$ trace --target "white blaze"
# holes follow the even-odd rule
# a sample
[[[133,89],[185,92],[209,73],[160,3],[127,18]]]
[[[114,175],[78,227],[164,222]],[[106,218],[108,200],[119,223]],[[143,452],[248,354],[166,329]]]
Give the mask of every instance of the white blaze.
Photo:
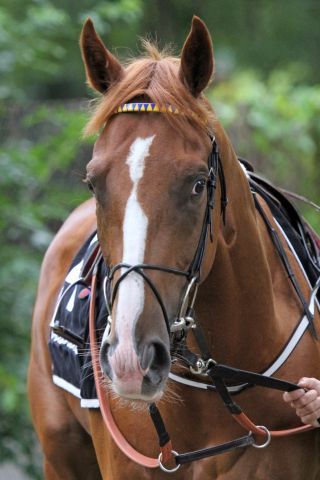
[[[145,160],[149,154],[149,149],[155,136],[145,138],[137,138],[131,146],[126,163],[129,167],[129,173],[133,184],[131,192],[126,205],[123,224],[123,254],[122,263],[126,263],[132,265],[143,263],[144,259],[148,220],[140,205],[137,196],[137,192],[139,181],[143,176],[145,164]],[[121,351],[122,362],[126,364],[121,366],[125,370],[130,370],[136,362],[134,360],[135,355],[132,343],[132,334],[133,328],[143,310],[144,304],[144,281],[140,274],[133,272],[120,282],[118,294],[118,299],[115,320],[116,331],[120,344],[117,350]],[[123,268],[120,273],[123,274],[127,269]]]

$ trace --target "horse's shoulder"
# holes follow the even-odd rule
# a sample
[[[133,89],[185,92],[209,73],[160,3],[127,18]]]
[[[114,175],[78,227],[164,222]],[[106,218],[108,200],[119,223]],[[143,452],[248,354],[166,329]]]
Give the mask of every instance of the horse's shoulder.
[[[90,199],[79,206],[71,213],[53,239],[46,253],[42,264],[34,315],[35,321],[41,321],[39,318],[50,315],[52,309],[67,272],[75,255],[85,241],[96,228],[95,205],[94,200]]]
[[[94,200],[90,199],[79,206],[70,214],[57,233],[51,243],[45,255],[42,267],[42,270],[45,272],[46,276],[54,272],[58,273],[59,269],[63,274],[67,271],[74,256],[88,237],[96,228],[95,205]]]

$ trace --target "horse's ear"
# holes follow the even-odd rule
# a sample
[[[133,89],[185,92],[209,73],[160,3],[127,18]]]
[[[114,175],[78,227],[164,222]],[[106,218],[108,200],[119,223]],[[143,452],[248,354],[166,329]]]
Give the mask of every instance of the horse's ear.
[[[116,82],[122,78],[124,70],[120,63],[106,48],[94,28],[92,20],[88,18],[83,27],[80,39],[80,43],[83,60],[85,66],[87,79],[88,84],[93,88],[102,93],[106,92],[111,84]]]
[[[191,29],[189,34],[182,49],[179,76],[182,81],[196,98],[204,89],[208,84],[212,76],[214,67],[213,48],[210,34],[204,22],[198,16],[193,16]]]

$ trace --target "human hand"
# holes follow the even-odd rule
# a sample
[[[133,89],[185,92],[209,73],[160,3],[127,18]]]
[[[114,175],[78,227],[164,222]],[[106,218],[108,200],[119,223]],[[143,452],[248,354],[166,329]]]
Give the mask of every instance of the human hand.
[[[283,397],[284,401],[290,404],[294,408],[296,409],[296,414],[300,417],[302,422],[306,424],[310,424],[316,427],[320,427],[320,381],[314,378],[303,377],[298,383],[299,389],[289,392],[284,392]]]

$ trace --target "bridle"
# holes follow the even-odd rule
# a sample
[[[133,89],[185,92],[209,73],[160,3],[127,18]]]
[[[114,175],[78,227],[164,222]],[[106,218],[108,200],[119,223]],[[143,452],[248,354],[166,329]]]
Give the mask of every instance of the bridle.
[[[207,243],[208,235],[212,243],[214,234],[212,226],[212,213],[215,207],[215,194],[217,186],[218,177],[220,182],[221,200],[221,214],[224,222],[227,203],[226,185],[222,163],[219,155],[218,146],[214,137],[210,137],[212,146],[208,159],[208,171],[206,185],[207,198],[203,222],[196,250],[192,262],[187,270],[183,270],[176,268],[160,265],[147,263],[132,265],[125,263],[119,263],[109,268],[103,283],[103,289],[106,306],[108,314],[108,323],[107,328],[111,329],[112,319],[112,310],[121,282],[130,274],[134,272],[142,277],[153,293],[160,306],[169,336],[173,334],[176,339],[179,331],[180,333],[180,338],[184,338],[188,329],[194,325],[194,319],[187,316],[187,312],[191,311],[189,307],[193,308],[197,293],[201,270]],[[172,322],[170,321],[165,304],[157,287],[147,274],[148,271],[157,271],[172,275],[182,276],[186,278],[187,282],[183,292],[178,313]],[[118,108],[116,113],[137,112],[145,111],[173,113],[177,115],[178,111],[169,106],[159,108],[156,104],[137,103],[133,104],[125,104]],[[115,275],[119,270],[123,271],[114,282]]]
[[[132,265],[120,263],[110,268],[103,282],[103,290],[108,316],[106,329],[111,328],[112,318],[112,309],[121,282],[132,272],[140,275],[151,289],[161,308],[171,341],[180,348],[183,360],[199,374],[206,374],[212,382],[212,389],[216,390],[234,419],[248,431],[247,435],[222,444],[188,453],[179,454],[172,449],[171,441],[160,414],[155,404],[150,404],[149,411],[159,438],[160,453],[158,459],[147,457],[136,451],[126,440],[117,427],[113,419],[106,393],[102,388],[99,381],[101,374],[97,353],[98,349],[95,328],[95,301],[98,266],[102,257],[100,249],[93,263],[89,323],[91,351],[94,374],[101,412],[105,422],[116,444],[130,459],[143,466],[151,468],[160,467],[164,471],[170,473],[175,471],[183,464],[243,447],[252,446],[256,448],[264,448],[269,444],[272,437],[281,437],[309,431],[314,428],[311,424],[290,429],[270,431],[264,426],[256,426],[232,399],[224,380],[229,379],[248,382],[254,385],[286,391],[290,391],[300,388],[296,385],[286,381],[222,365],[212,359],[203,333],[200,326],[195,324],[194,308],[208,236],[213,243],[214,233],[212,227],[212,212],[215,206],[215,195],[218,178],[220,183],[221,214],[224,222],[227,203],[226,186],[223,168],[215,138],[211,138],[212,148],[208,159],[207,192],[207,200],[204,217],[198,243],[192,262],[186,271],[175,268],[154,264],[142,264]],[[176,318],[170,323],[165,305],[157,288],[146,273],[152,270],[185,277],[187,281]],[[135,112],[153,112],[179,114],[178,110],[171,106],[160,107],[151,103],[132,103],[119,106],[114,113]],[[201,358],[188,351],[184,338],[191,327],[201,353]],[[309,309],[314,301],[315,294],[320,286],[320,278],[312,291]],[[169,470],[163,465],[173,457],[177,466]],[[265,437],[265,442],[259,445],[256,441],[254,436]],[[125,269],[115,281],[115,272]]]

